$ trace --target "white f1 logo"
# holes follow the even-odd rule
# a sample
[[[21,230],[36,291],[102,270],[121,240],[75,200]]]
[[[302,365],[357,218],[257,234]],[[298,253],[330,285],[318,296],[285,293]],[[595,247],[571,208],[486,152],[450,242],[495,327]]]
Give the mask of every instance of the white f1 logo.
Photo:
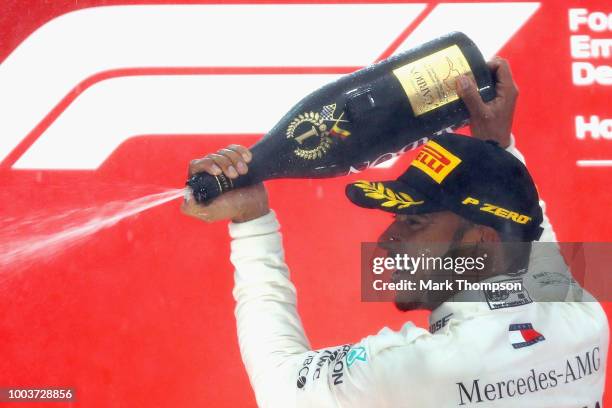
[[[537,10],[540,3],[460,3],[431,5],[417,4],[246,5],[205,5],[117,6],[86,9],[61,16],[40,28],[18,47],[0,66],[0,158],[2,165],[20,169],[96,169],[126,139],[140,135],[171,134],[214,134],[265,133],[296,102],[312,90],[344,74],[452,30],[463,31],[475,41],[487,58],[496,53]]]

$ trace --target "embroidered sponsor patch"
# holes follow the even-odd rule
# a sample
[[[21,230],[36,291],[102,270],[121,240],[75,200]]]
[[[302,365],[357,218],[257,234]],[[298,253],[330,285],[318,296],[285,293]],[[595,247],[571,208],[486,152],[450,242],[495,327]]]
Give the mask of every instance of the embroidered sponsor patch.
[[[491,310],[520,306],[527,304],[532,303],[532,299],[530,298],[529,293],[525,290],[524,285],[520,285],[522,289],[512,290],[484,290],[484,294],[487,301],[488,305]],[[500,282],[522,283],[522,279],[510,279],[508,280],[498,281]]]
[[[461,159],[453,154],[437,143],[433,141],[428,141],[423,147],[411,165],[421,170],[439,184],[461,163]]]
[[[364,193],[366,197],[378,200],[381,200],[380,205],[381,207],[403,209],[415,205],[419,205],[425,202],[422,200],[416,201],[409,194],[402,192],[396,192],[389,188],[384,186],[382,182],[369,182],[364,180],[360,180],[352,185],[361,189]]]
[[[297,375],[296,385],[298,389],[304,389],[310,381],[314,382],[320,379],[323,373],[323,378],[328,378],[331,384],[335,386],[343,383],[344,379],[345,358],[351,349],[351,344],[347,344],[334,348],[314,351],[313,354],[309,354],[299,368]],[[358,355],[359,359],[363,356]],[[364,353],[363,358],[366,358]]]
[[[500,206],[488,203],[483,203],[480,207],[481,201],[468,195],[462,202],[463,205],[473,205],[480,206],[479,209],[481,211],[489,213],[501,218],[508,219],[519,224],[527,224],[532,218],[526,215],[500,207]]]
[[[430,325],[429,328],[430,333],[433,334],[445,327],[453,314],[454,313],[450,313]]]
[[[514,406],[534,406],[518,402],[521,400],[540,401],[539,393],[546,392],[540,396],[545,400],[549,396],[556,395],[560,396],[569,395],[578,387],[587,387],[591,384],[602,381],[605,374],[605,359],[599,345],[594,345],[566,359],[547,359],[536,365],[532,365],[534,358],[526,360],[525,365],[521,370],[509,370],[513,374],[507,374],[490,382],[480,378],[474,378],[468,381],[462,380],[456,382],[458,394],[457,407],[477,407],[484,402],[486,406],[497,406],[501,407]],[[601,404],[597,403],[588,405],[580,404],[575,408],[599,408]]]
[[[356,362],[359,361],[367,362],[367,356],[366,351],[364,347],[360,346],[361,347],[356,347],[351,349],[346,356],[347,366],[350,367]]]
[[[540,333],[534,329],[531,323],[521,323],[519,324],[511,324],[509,327],[509,339],[510,343],[514,349],[517,349],[529,346],[545,340],[545,337]]]

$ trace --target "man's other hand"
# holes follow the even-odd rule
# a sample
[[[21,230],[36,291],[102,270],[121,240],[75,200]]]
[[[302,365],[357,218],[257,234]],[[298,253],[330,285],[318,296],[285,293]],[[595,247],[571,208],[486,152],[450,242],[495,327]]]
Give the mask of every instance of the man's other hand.
[[[487,63],[496,81],[496,90],[497,96],[487,104],[483,101],[473,80],[466,76],[460,76],[457,80],[457,92],[466,105],[470,114],[470,126],[473,136],[482,140],[495,140],[501,147],[506,148],[510,145],[512,123],[515,106],[518,95],[518,89],[515,83],[507,60],[495,57]]]
[[[186,197],[181,207],[183,213],[207,222],[212,222],[229,219],[235,222],[245,222],[263,216],[269,212],[267,193],[263,183],[254,185],[230,191],[221,195],[205,205],[198,204],[191,194]],[[212,175],[218,175],[222,173],[226,176],[233,179],[248,172],[248,164],[252,158],[251,152],[245,147],[238,145],[232,145],[220,150],[216,153],[210,154],[201,159],[190,161],[188,176],[190,177],[196,173],[205,172]]]

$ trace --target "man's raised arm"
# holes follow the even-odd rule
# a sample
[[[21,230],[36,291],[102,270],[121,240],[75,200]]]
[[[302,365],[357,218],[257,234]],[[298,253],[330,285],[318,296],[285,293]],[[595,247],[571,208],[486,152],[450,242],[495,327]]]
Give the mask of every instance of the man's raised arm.
[[[496,81],[496,97],[487,104],[482,100],[474,83],[469,77],[463,76],[457,79],[457,92],[465,104],[470,114],[470,128],[473,136],[482,140],[493,140],[525,164],[525,158],[517,148],[511,132],[514,113],[519,93],[517,85],[513,79],[509,63],[504,58],[495,57],[487,63]],[[556,236],[545,211],[545,202],[540,200],[544,219],[541,226],[544,230],[539,240],[541,242],[557,242]]]
[[[369,398],[378,398],[376,394],[368,393],[368,386],[373,382],[367,367],[356,367],[349,371],[346,363],[352,346],[348,344],[321,350],[311,350],[296,309],[296,290],[289,277],[289,271],[285,263],[279,224],[273,211],[269,211],[266,191],[262,184],[230,191],[218,197],[209,205],[198,205],[192,197],[187,197],[181,208],[186,214],[208,222],[230,219],[229,231],[231,238],[231,260],[235,268],[235,283],[233,294],[236,301],[235,313],[241,354],[259,405],[267,407],[320,406],[336,406],[340,400],[347,406],[354,406],[357,401],[366,403]],[[190,175],[203,171],[217,175],[222,172],[228,177],[233,178],[248,171],[247,163],[251,160],[250,152],[242,146],[232,146],[192,162],[189,171]],[[362,359],[371,352],[365,342],[357,346],[355,359]],[[374,401],[368,406],[378,406]]]

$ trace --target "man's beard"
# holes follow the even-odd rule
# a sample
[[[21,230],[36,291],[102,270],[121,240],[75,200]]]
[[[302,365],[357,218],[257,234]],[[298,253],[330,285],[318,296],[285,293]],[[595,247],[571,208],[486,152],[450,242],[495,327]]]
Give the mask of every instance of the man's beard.
[[[404,312],[418,310],[427,310],[427,308],[423,302],[404,302],[396,300],[394,303],[395,307],[400,311]]]
[[[457,292],[428,291],[424,293],[417,299],[412,299],[407,301],[401,300],[401,294],[396,296],[394,302],[395,306],[398,310],[403,312],[415,310],[433,310]],[[479,251],[477,244],[465,244],[461,242],[465,233],[473,224],[466,222],[455,232],[448,250],[440,256],[441,259],[463,257],[468,256],[476,258]],[[394,274],[399,282],[401,279],[401,272],[395,271]],[[449,275],[453,281],[456,276],[453,270]]]

